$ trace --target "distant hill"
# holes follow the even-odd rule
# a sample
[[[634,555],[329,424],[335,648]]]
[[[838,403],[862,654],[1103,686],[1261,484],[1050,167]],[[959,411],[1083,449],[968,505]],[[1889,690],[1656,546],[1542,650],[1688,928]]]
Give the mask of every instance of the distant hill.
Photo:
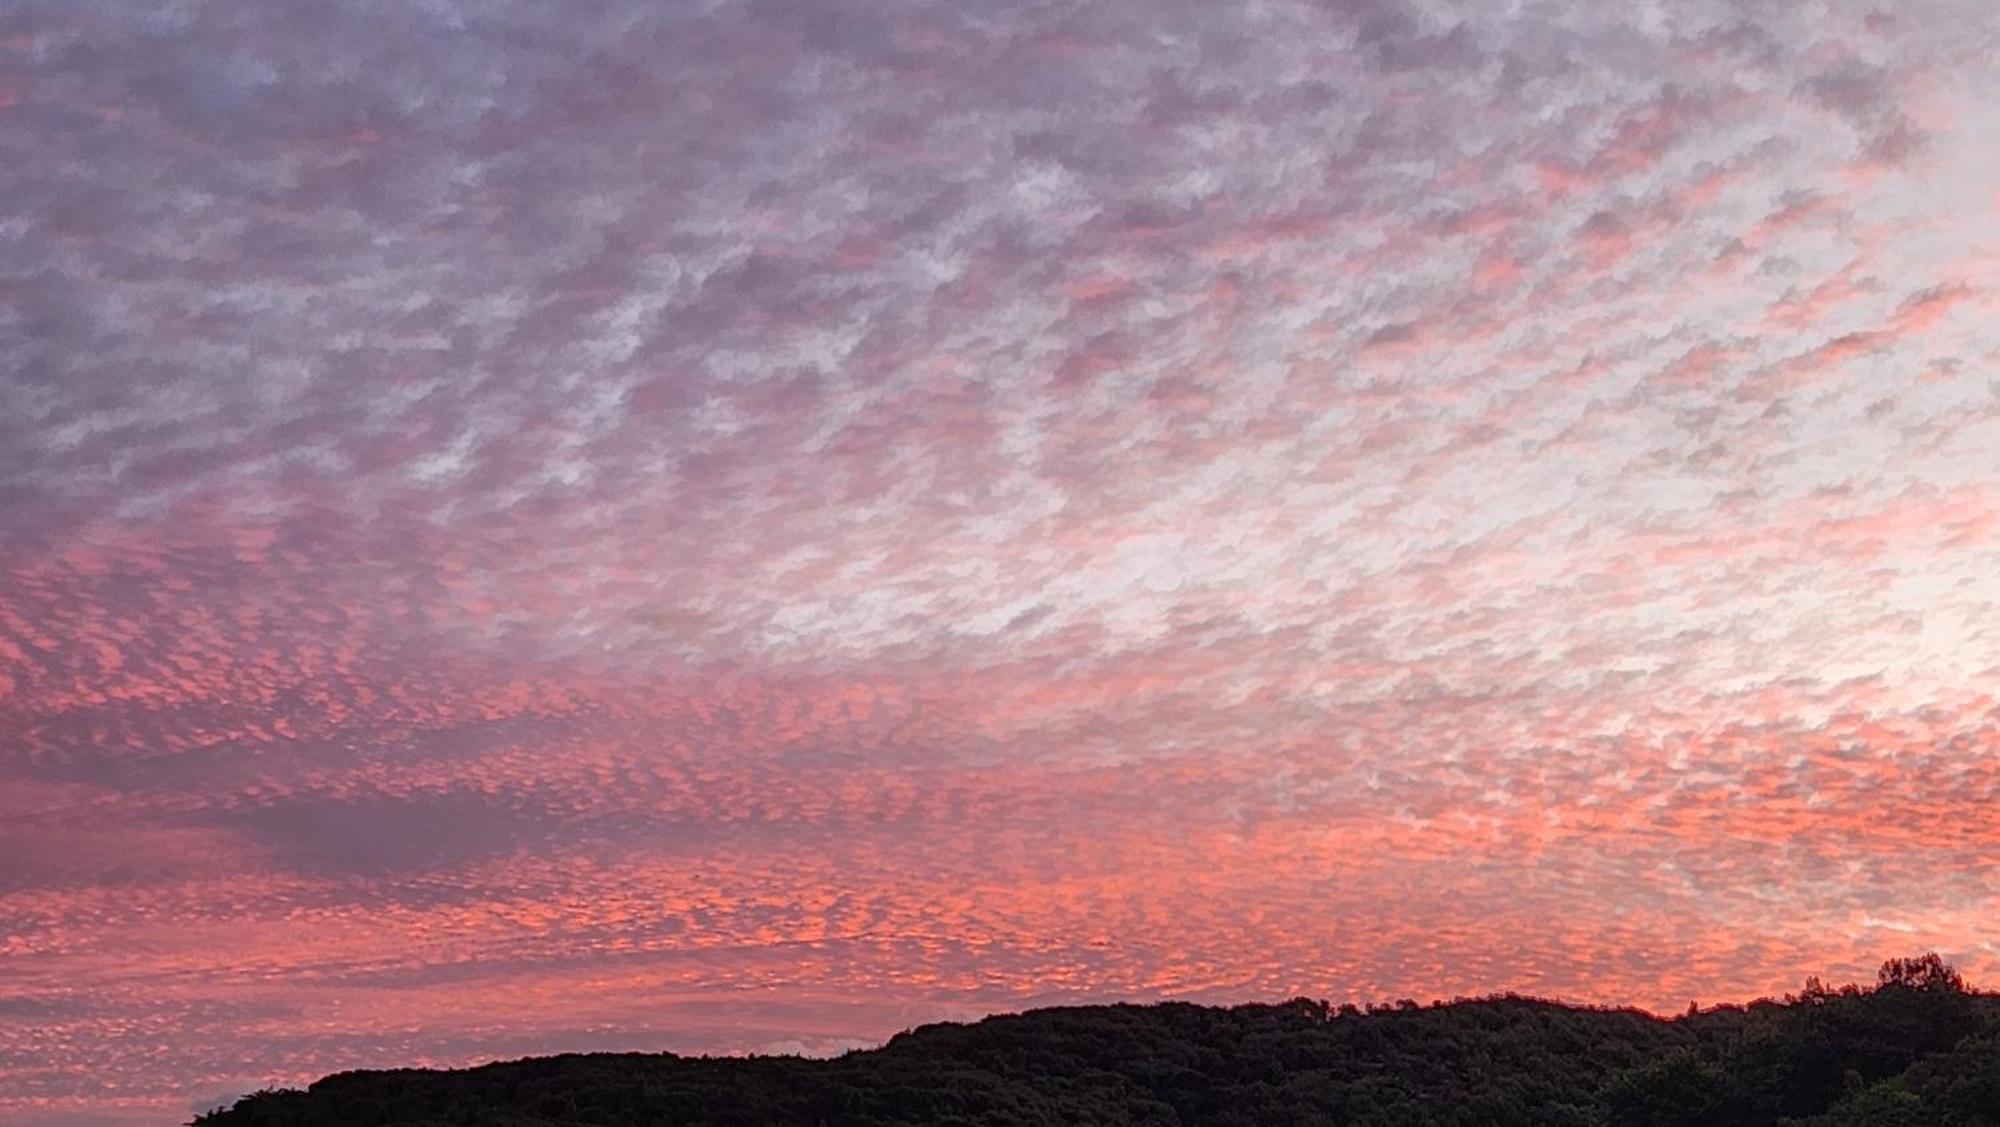
[[[699,1125],[869,1127],[876,1125],[1353,1125],[1357,1127],[2000,1127],[2000,995],[1974,993],[1936,956],[1885,963],[1875,987],[1828,989],[1811,979],[1802,994],[1662,1019],[1638,1011],[1584,1008],[1512,996],[1358,1009],[1311,1000],[1220,1008],[1178,1003],[1053,1008],[908,1031],[879,1048],[824,1061],[791,1057],[689,1058],[666,1054],[571,1054],[450,1071],[404,1070],[343,1073],[299,1091],[266,1091],[193,1121],[199,1127],[579,1127],[583,1125]]]

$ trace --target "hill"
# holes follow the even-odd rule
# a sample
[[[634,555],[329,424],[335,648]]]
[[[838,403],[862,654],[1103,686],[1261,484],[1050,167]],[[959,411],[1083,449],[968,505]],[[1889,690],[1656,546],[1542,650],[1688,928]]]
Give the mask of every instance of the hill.
[[[883,1127],[887,1125],[1219,1125],[1342,1124],[1357,1127],[1860,1127],[2000,1127],[2000,996],[1972,992],[1935,956],[1885,963],[1874,987],[1830,990],[1811,979],[1801,994],[1662,1019],[1639,1011],[1579,1007],[1513,996],[1359,1009],[1307,999],[1223,1008],[1177,1003],[1052,1008],[907,1031],[881,1047],[825,1061],[791,1057],[691,1058],[665,1054],[572,1054],[457,1070],[366,1071],[331,1075],[303,1091],[262,1092],[194,1121],[196,1127],[374,1127],[652,1125]]]

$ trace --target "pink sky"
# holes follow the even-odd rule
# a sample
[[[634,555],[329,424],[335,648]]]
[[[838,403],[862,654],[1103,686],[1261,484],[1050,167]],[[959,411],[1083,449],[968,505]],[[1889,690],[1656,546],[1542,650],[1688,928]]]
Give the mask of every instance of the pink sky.
[[[1869,975],[1880,958],[1936,949],[1982,984],[2000,980],[2000,201],[2000,12],[1984,0],[1836,3],[1161,2],[286,3],[23,0],[0,23],[0,1120],[34,1125],[173,1122],[217,1097],[351,1067],[458,1063],[584,1048],[828,1052],[926,1022],[1064,1000],[1433,999],[1502,989],[1671,1010]]]

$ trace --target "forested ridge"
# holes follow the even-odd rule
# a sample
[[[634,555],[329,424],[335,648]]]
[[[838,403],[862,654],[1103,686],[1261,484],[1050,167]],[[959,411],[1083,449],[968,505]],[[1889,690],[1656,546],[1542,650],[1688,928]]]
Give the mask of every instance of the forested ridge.
[[[791,1057],[693,1058],[664,1054],[571,1054],[456,1070],[365,1071],[328,1076],[305,1090],[266,1091],[194,1120],[196,1127],[489,1127],[580,1127],[584,1125],[1005,1125],[1343,1124],[1358,1127],[1860,1127],[2000,1127],[2000,995],[1972,992],[1949,965],[1929,955],[1885,962],[1873,986],[1829,988],[1812,978],[1798,995],[1659,1018],[1640,1011],[1580,1007],[1510,995],[1360,1008],[1308,999],[1224,1008],[1181,1003],[1065,1007],[917,1028],[877,1048],[826,1060]]]

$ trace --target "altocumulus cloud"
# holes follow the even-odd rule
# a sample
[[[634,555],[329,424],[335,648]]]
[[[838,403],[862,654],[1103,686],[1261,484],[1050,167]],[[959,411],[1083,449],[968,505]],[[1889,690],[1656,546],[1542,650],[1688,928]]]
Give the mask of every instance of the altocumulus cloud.
[[[0,511],[0,1118],[30,1123],[153,1121],[215,1091],[351,1068],[607,1046],[720,1051],[859,1044],[920,1021],[1056,999],[1434,996],[1507,988],[1658,1006],[1765,992],[1925,946],[1990,977],[1999,764],[2000,387],[1994,380],[2000,18],[1978,0],[1867,4],[1138,3],[119,3],[18,1],[0,14]]]

